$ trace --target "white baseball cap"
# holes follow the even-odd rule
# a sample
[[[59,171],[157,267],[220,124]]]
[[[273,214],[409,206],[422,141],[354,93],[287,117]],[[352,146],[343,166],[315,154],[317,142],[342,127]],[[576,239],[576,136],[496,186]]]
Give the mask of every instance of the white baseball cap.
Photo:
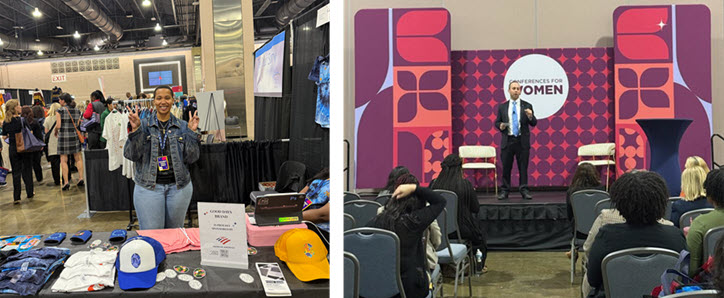
[[[137,236],[127,240],[120,248],[116,262],[116,267],[118,271],[118,280],[119,286],[122,290],[141,289],[147,289],[153,287],[155,284],[159,264],[165,259],[166,254],[162,245],[156,240],[152,238],[143,236]]]

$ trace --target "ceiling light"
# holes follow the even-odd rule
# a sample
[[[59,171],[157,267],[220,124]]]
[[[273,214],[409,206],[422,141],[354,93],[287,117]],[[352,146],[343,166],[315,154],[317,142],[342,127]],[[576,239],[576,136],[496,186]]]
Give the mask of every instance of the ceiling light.
[[[40,42],[40,39],[38,38],[35,39],[36,42]]]
[[[63,30],[63,27],[60,25],[59,25],[55,27],[59,30]]]
[[[157,23],[154,29],[156,31],[161,31],[162,29],[161,25],[158,23]]]
[[[42,56],[44,53],[43,54],[42,50],[39,50],[37,53],[37,55]]]
[[[167,46],[168,44],[166,40],[164,39],[162,43],[162,46]]]
[[[99,45],[95,45],[93,49],[94,51],[98,51],[101,49],[97,46]]]
[[[150,6],[151,4],[150,0],[143,0],[142,5],[145,6]]]
[[[74,38],[79,39],[81,36],[77,30],[76,30],[73,35]]]
[[[33,16],[37,18],[41,17],[42,15],[42,14],[37,7],[36,7],[32,13]]]
[[[0,46],[4,45],[4,41],[3,43],[2,39],[0,39]]]
[[[133,14],[129,14],[125,16],[127,17],[125,18],[133,18]]]
[[[151,21],[156,21],[156,19],[157,18],[153,17],[152,16]]]

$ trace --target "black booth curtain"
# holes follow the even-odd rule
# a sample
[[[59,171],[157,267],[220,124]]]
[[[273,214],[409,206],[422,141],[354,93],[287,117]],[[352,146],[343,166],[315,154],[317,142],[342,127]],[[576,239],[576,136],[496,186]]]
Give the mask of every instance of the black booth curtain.
[[[292,80],[292,98],[291,105],[289,159],[301,162],[307,165],[308,173],[312,175],[324,168],[329,166],[329,129],[323,128],[315,122],[317,91],[317,86],[314,81],[309,80],[308,76],[318,56],[327,56],[329,52],[329,23],[316,28],[317,13],[315,9],[299,17],[293,21],[294,34]],[[330,101],[337,100],[330,97]],[[329,67],[335,68],[334,64]]]
[[[3,90],[7,93],[10,93],[12,98],[18,100],[21,105],[33,105],[33,95],[29,93],[36,89],[7,89],[7,88]],[[52,90],[40,90],[42,93],[46,105],[49,105],[51,102]]]
[[[189,167],[194,190],[190,210],[196,210],[196,202],[244,203],[249,204],[250,200],[249,195],[260,181],[276,181],[276,171],[284,160],[279,153],[280,141],[245,141],[200,145],[200,159]],[[128,210],[132,200],[134,184],[132,180],[124,177],[119,169],[112,171],[108,171],[108,153],[106,149],[85,151],[85,168],[87,172],[87,194],[90,210],[99,211],[111,211]]]
[[[245,141],[202,145],[199,160],[191,166],[191,177],[194,188],[191,207],[192,211],[196,209],[195,202],[250,203],[249,193],[255,189],[259,181],[276,181],[276,171],[281,161],[276,149],[282,144],[278,141]]]

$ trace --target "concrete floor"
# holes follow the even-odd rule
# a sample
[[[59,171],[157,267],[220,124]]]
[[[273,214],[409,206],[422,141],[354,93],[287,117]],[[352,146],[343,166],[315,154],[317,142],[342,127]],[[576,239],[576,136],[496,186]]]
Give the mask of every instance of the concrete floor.
[[[62,192],[59,186],[54,186],[49,169],[45,169],[43,182],[35,183],[35,198],[27,199],[23,189],[21,204],[12,205],[12,176],[8,176],[8,186],[0,189],[0,235],[25,234],[48,234],[60,231],[71,233],[84,229],[96,231],[109,231],[126,227],[128,220],[128,212],[100,212],[89,218],[78,218],[86,209],[84,190],[73,185],[69,191]],[[571,285],[569,281],[570,262],[561,251],[529,252],[489,252],[487,263],[489,273],[472,277],[473,289],[473,297],[579,297],[579,291],[581,276],[579,267],[575,285]],[[453,280],[446,278],[444,289],[445,297],[453,297]],[[464,297],[468,294],[467,281],[458,288],[459,296]]]

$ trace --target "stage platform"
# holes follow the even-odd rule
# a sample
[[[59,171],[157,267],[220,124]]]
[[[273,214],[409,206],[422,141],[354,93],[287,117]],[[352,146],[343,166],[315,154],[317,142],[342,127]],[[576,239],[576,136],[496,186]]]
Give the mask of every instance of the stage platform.
[[[494,193],[478,192],[478,200],[480,204],[480,210],[478,217],[487,233],[489,250],[539,250],[568,248],[572,234],[572,225],[567,216],[565,200],[566,192],[561,190],[547,191],[539,190],[530,192],[534,200],[523,200],[518,192],[511,192],[508,200],[498,200]]]

